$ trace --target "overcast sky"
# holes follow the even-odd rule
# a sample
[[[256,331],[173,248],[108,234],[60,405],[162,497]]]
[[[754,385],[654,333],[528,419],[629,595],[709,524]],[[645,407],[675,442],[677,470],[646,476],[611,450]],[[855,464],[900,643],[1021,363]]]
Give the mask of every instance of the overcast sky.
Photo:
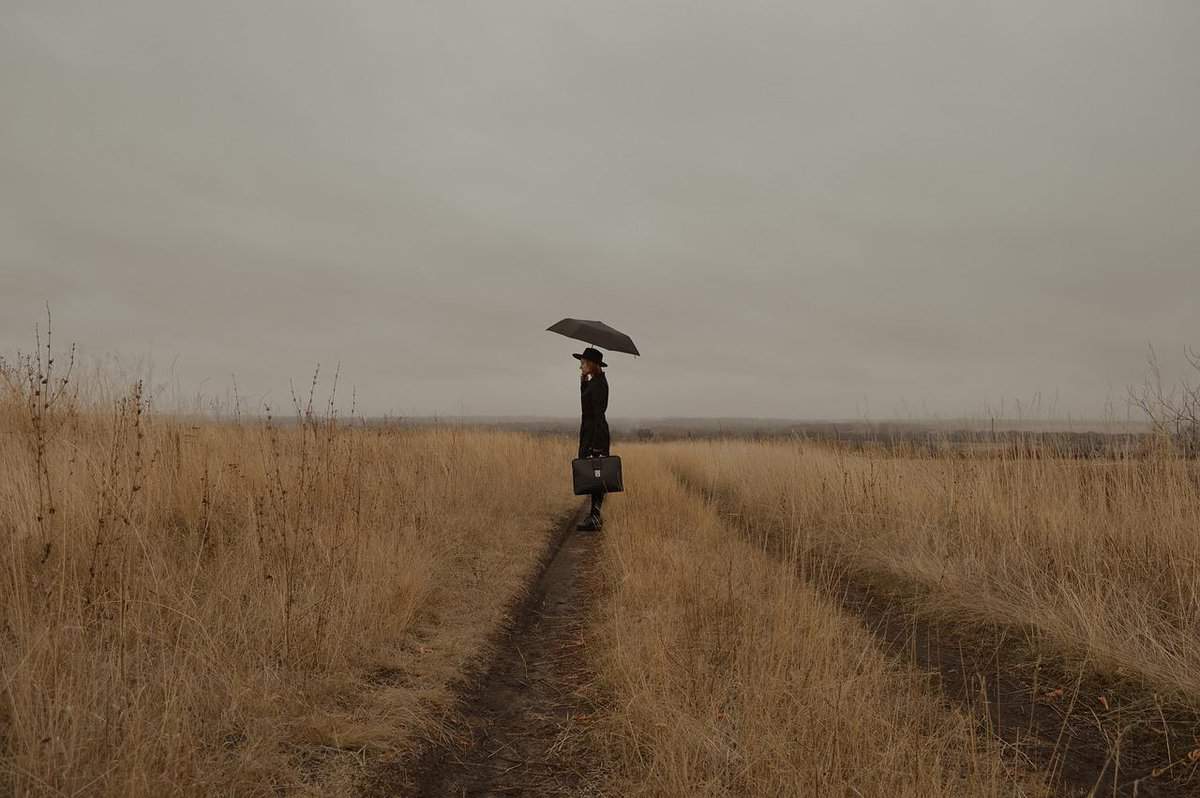
[[[173,392],[223,394],[234,379],[252,404],[285,401],[289,386],[337,363],[365,413],[577,414],[576,345],[543,329],[564,316],[601,319],[635,337],[644,357],[610,355],[611,416],[709,415],[817,418],[955,416],[1041,396],[1043,414],[1097,415],[1142,377],[1148,344],[1170,363],[1200,341],[1200,2],[1189,0],[687,2],[217,2],[0,0],[0,353],[29,348],[45,301],[53,307],[57,336],[80,341],[89,357],[149,364]]]

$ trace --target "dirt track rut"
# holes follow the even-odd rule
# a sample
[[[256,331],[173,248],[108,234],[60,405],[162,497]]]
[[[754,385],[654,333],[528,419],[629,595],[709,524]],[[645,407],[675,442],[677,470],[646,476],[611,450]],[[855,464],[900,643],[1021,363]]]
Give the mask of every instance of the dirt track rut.
[[[892,574],[855,572],[833,563],[818,563],[835,576],[813,582],[845,610],[860,619],[885,652],[927,674],[945,699],[974,713],[988,733],[1005,743],[1005,749],[1032,769],[1046,775],[1058,794],[1069,796],[1131,796],[1135,798],[1180,798],[1200,795],[1200,765],[1188,756],[1200,750],[1200,714],[1190,709],[1166,706],[1144,686],[1120,681],[1046,657],[1040,657],[1029,642],[1035,631],[996,624],[969,623],[923,615],[917,611],[921,589]],[[676,475],[686,489],[711,502],[728,525],[760,544],[772,537],[750,521],[731,493],[696,484],[683,474]]]
[[[583,650],[583,628],[590,606],[592,567],[599,543],[597,535],[574,531],[586,507],[582,508],[562,521],[551,544],[552,556],[518,610],[491,664],[472,691],[464,697],[455,737],[450,743],[429,750],[418,765],[416,779],[406,794],[418,796],[581,796],[598,794],[597,779],[584,737],[591,708],[581,690],[592,680]]]

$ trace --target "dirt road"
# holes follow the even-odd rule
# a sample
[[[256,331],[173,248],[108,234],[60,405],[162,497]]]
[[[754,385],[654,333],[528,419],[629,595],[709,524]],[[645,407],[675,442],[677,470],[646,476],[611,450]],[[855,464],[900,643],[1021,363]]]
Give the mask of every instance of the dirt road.
[[[574,531],[585,507],[562,521],[551,544],[552,556],[518,610],[489,667],[461,702],[456,734],[451,743],[431,748],[418,764],[408,794],[419,796],[582,796],[599,794],[599,781],[584,738],[591,709],[584,693],[592,678],[583,650],[583,632],[590,608],[592,568],[598,545],[598,535]]]

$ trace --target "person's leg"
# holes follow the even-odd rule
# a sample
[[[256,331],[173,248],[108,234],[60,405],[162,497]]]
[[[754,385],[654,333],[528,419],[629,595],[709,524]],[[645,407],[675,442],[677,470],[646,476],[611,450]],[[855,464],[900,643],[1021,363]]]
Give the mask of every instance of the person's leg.
[[[590,511],[586,519],[577,525],[576,529],[580,531],[596,531],[600,529],[602,525],[600,514],[600,510],[603,500],[603,492],[591,493],[591,504]]]

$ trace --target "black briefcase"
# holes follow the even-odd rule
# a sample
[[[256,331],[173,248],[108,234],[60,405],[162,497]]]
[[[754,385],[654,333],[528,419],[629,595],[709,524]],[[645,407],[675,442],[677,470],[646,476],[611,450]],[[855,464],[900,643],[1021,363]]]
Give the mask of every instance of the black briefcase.
[[[612,493],[623,492],[621,461],[618,456],[606,456],[575,459],[572,463],[572,470],[575,495],[585,495],[597,492]]]

